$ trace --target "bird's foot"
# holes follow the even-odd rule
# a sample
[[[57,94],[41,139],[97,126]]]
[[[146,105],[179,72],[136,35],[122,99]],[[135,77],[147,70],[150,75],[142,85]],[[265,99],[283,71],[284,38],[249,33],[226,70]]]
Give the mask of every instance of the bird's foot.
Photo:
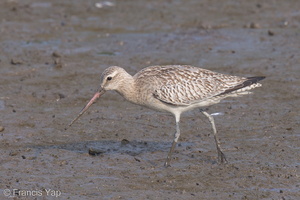
[[[218,161],[222,164],[227,164],[228,162],[224,153],[219,149],[218,150]]]
[[[170,164],[170,160],[171,160],[169,156],[168,156],[164,164],[164,168],[165,166],[166,168],[172,166]]]

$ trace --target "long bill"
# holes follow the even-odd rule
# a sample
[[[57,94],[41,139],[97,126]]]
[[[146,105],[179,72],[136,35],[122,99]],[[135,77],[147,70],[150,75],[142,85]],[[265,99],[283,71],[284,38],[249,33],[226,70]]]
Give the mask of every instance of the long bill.
[[[98,98],[105,93],[105,90],[101,89],[97,91],[92,98],[80,112],[78,115],[69,125],[70,126],[76,121],[80,118],[79,117],[83,115],[93,103],[95,103]]]

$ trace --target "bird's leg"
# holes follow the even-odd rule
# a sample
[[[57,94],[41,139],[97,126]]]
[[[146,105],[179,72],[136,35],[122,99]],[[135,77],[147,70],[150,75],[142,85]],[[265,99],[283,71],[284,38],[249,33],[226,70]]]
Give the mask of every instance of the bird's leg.
[[[174,139],[171,147],[167,157],[166,161],[164,165],[165,167],[169,167],[170,165],[171,157],[177,143],[180,136],[179,120],[178,118],[178,121],[176,116],[176,133],[174,135]]]
[[[223,163],[227,163],[226,157],[225,156],[221,149],[220,142],[217,136],[217,131],[215,126],[214,119],[210,114],[202,110],[200,111],[206,116],[207,116],[212,126],[213,131],[214,135],[214,137],[216,144],[218,154],[218,158],[219,162]]]

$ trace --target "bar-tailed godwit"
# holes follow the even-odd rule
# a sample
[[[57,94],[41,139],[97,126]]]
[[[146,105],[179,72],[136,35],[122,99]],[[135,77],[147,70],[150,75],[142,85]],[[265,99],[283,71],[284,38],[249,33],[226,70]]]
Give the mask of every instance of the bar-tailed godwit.
[[[180,117],[183,112],[200,107],[206,107],[218,103],[223,99],[229,97],[236,97],[251,93],[249,90],[262,86],[258,82],[266,77],[249,77],[249,78],[227,75],[192,66],[182,65],[169,65],[167,66],[153,66],[145,68],[133,76],[129,75],[122,67],[113,66],[106,69],[102,74],[100,80],[101,84],[98,90],[93,97],[81,111],[79,114],[69,125],[70,126],[101,96],[107,91],[112,90],[116,91],[130,102],[156,110],[169,112],[174,115],[176,123],[176,130],[171,148],[166,159],[165,166],[169,166],[172,154],[180,136],[180,126],[179,128]],[[221,149],[213,117],[205,111],[201,110],[204,115],[207,116],[212,126],[215,141],[218,154],[218,160],[222,163],[227,162],[226,158]]]

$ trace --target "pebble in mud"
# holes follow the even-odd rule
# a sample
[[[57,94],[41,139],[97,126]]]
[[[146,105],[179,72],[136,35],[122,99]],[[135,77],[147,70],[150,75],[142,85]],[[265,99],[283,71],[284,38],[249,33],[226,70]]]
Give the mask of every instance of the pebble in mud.
[[[52,56],[54,63],[54,67],[57,69],[59,69],[63,67],[63,65],[61,61],[61,55],[59,53],[55,52],[54,53],[53,51]]]
[[[260,24],[255,22],[251,22],[253,23],[250,23],[250,28],[255,29],[261,28]]]
[[[252,22],[244,26],[246,28],[257,29],[261,28],[260,24],[256,22]]]
[[[126,139],[122,139],[121,144],[124,145],[128,144],[129,142],[130,141]]]
[[[0,132],[4,131],[6,129],[2,126],[0,126]]]
[[[9,154],[9,156],[14,156],[18,155],[19,152],[17,151],[11,151]]]
[[[275,33],[273,31],[269,30],[268,31],[268,35],[270,36],[274,36]]]
[[[11,60],[11,64],[14,65],[18,65],[23,64],[23,62],[17,58],[12,58]]]
[[[104,151],[91,148],[89,148],[89,152],[88,150],[89,155],[96,156],[101,154],[105,152]]]

